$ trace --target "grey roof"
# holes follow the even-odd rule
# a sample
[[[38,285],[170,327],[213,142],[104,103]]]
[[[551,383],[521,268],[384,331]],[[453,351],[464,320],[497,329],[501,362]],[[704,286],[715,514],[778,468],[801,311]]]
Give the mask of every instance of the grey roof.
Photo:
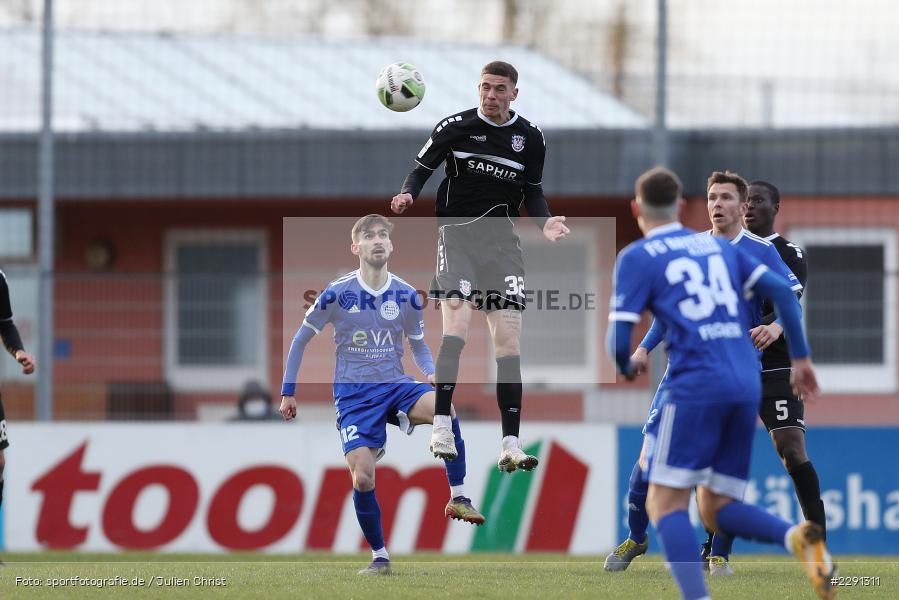
[[[106,32],[62,30],[55,37],[56,84],[54,119],[57,131],[173,131],[305,128],[322,129],[428,129],[445,116],[476,105],[476,82],[481,65],[498,58],[514,63],[520,71],[520,95],[512,107],[545,128],[642,128],[647,124],[640,115],[569,70],[537,52],[519,46],[462,46],[394,39],[342,41],[296,38]],[[35,28],[0,28],[0,131],[29,131],[38,128],[40,115],[39,90],[40,34]],[[385,64],[402,61],[417,65],[429,85],[423,103],[409,113],[394,113],[382,107],[374,94],[374,79]]]

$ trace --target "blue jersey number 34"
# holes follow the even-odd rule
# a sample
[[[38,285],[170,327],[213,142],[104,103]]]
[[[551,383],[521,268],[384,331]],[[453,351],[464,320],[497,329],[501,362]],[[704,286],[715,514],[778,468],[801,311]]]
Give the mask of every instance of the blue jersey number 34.
[[[694,258],[680,257],[671,261],[667,266],[665,273],[668,283],[674,285],[684,282],[685,291],[691,296],[678,303],[679,310],[685,318],[696,321],[709,317],[718,305],[725,306],[729,316],[737,317],[738,312],[738,298],[732,286],[723,256],[715,254],[708,257],[708,283],[699,263]]]

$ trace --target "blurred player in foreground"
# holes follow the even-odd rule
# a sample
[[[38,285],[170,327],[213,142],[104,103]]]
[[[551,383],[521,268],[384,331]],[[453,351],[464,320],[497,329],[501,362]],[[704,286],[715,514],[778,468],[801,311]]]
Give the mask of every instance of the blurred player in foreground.
[[[368,215],[358,220],[353,226],[351,252],[359,257],[359,269],[332,281],[309,309],[291,344],[284,375],[280,412],[286,421],[297,416],[295,384],[305,346],[330,322],[334,326],[337,358],[333,389],[339,430],[346,461],[352,475],[354,505],[358,521],[373,553],[372,563],[358,573],[366,575],[391,574],[391,566],[382,531],[380,509],[375,494],[375,463],[385,454],[386,424],[397,414],[412,425],[433,423],[435,396],[432,386],[434,369],[431,353],[424,341],[421,301],[414,288],[387,270],[387,263],[393,248],[390,238],[393,224],[381,215]],[[450,422],[455,435],[455,458],[444,460],[452,497],[445,508],[445,516],[479,525],[486,521],[464,494],[463,482],[466,473],[465,448],[457,417]],[[403,373],[403,336],[408,339],[415,363],[431,383],[418,382]]]
[[[792,383],[795,391],[813,397],[819,392],[797,305],[788,281],[719,237],[699,234],[682,226],[676,216],[682,203],[680,182],[672,172],[656,168],[638,178],[632,210],[645,237],[624,249],[617,259],[608,343],[620,372],[631,381],[635,375],[630,358],[630,338],[634,324],[648,307],[664,328],[669,356],[668,380],[664,388],[657,435],[647,435],[646,462],[649,475],[648,512],[660,538],[672,575],[687,600],[709,598],[688,510],[691,492],[696,487],[700,514],[707,530],[783,546],[799,558],[813,587],[821,598],[832,598],[836,592],[830,581],[836,570],[825,547],[821,528],[808,520],[795,526],[760,508],[741,502],[747,482],[760,390],[756,350],[747,335],[751,311],[743,299],[757,293],[772,299],[783,321],[793,363]]]
[[[498,468],[505,472],[535,469],[538,459],[523,452],[519,438],[522,403],[520,341],[525,300],[524,265],[519,239],[514,229],[522,203],[549,241],[561,239],[569,233],[564,216],[551,216],[541,185],[545,152],[544,132],[509,108],[517,96],[518,71],[508,63],[497,61],[484,65],[478,86],[479,106],[448,117],[438,124],[417,156],[417,166],[405,179],[401,192],[392,199],[391,208],[397,214],[411,207],[430,175],[445,161],[446,175],[438,189],[436,207],[438,226],[438,263],[430,294],[440,302],[443,321],[443,336],[436,363],[436,414],[430,450],[441,459],[452,455],[453,443],[449,416],[458,376],[460,356],[465,345],[474,308],[485,312],[493,344],[497,368],[496,394],[502,422],[502,437]]]
[[[704,233],[726,240],[790,282],[792,291],[801,294],[802,284],[781,258],[772,244],[743,228],[743,216],[747,209],[748,185],[743,178],[733,172],[713,172],[707,182],[707,209],[712,228]],[[624,571],[633,559],[648,551],[646,500],[648,484],[639,459],[632,472],[629,484],[629,537],[606,558],[604,568],[608,571]],[[772,318],[768,323],[763,322],[764,302],[763,295],[756,295],[748,302],[750,327],[749,334],[758,349],[762,350],[780,336],[782,329]],[[714,536],[710,533],[703,547],[702,557],[707,560],[710,572],[714,575],[734,574],[728,562],[733,540],[724,535]],[[651,327],[630,359],[637,375],[646,369],[649,354],[664,338],[664,329],[658,320],[654,319]],[[651,404],[643,434],[657,435],[662,400],[669,373],[666,371]],[[756,369],[761,368],[757,355],[753,363]],[[796,308],[800,310],[797,299]]]
[[[24,374],[32,374],[35,369],[35,361],[34,356],[26,352],[17,328],[14,323],[8,284],[4,273],[0,270],[0,339],[7,350],[21,366]],[[3,498],[3,474],[5,467],[5,459],[4,450],[9,446],[7,426],[2,400],[0,398],[0,506],[2,506]]]

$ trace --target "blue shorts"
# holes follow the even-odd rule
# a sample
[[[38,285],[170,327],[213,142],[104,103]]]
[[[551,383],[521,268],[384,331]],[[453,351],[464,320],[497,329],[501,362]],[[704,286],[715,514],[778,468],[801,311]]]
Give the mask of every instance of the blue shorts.
[[[687,489],[704,484],[715,492],[741,501],[748,481],[751,452],[760,402],[725,402],[677,401],[670,398],[662,405],[655,431],[647,434],[649,482],[681,489]]]
[[[386,428],[388,416],[400,411],[407,414],[424,393],[433,391],[433,386],[410,379],[393,383],[341,384],[334,386],[337,423],[344,454],[359,447],[383,449],[386,443]]]

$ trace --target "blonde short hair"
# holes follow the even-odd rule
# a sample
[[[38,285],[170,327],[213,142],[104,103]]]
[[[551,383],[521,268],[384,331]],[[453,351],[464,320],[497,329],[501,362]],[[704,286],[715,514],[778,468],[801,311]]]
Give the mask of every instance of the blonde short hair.
[[[373,229],[375,225],[380,225],[386,228],[389,234],[392,233],[393,227],[393,223],[383,216],[378,214],[369,214],[357,220],[351,231],[351,238],[353,243],[358,243],[359,236],[362,232]]]

